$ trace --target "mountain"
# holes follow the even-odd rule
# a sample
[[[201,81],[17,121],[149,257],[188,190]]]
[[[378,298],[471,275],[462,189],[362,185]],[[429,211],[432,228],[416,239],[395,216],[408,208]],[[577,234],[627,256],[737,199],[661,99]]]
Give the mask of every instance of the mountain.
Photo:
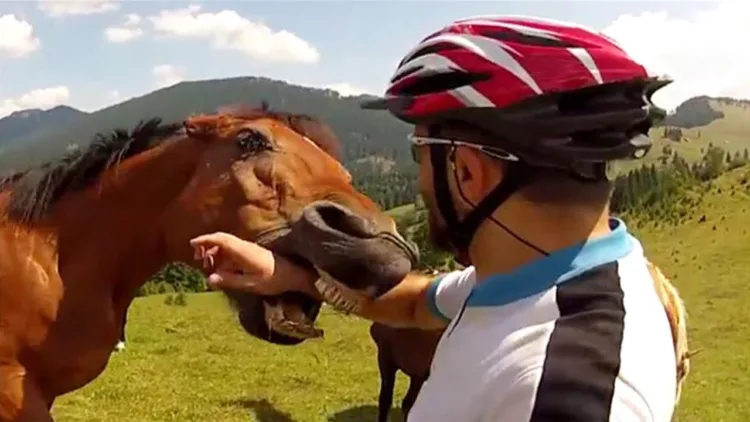
[[[10,145],[0,154],[0,174],[24,169],[55,158],[74,145],[85,147],[96,132],[106,132],[116,128],[132,128],[140,121],[157,116],[166,121],[182,120],[193,114],[211,112],[224,105],[240,103],[259,104],[265,100],[272,109],[309,114],[328,123],[341,140],[343,162],[351,172],[357,186],[388,208],[403,203],[413,201],[416,196],[415,174],[407,139],[410,127],[381,111],[363,110],[358,106],[367,96],[341,97],[336,91],[297,86],[281,81],[257,77],[242,77],[226,79],[183,82],[103,109],[67,123],[38,129],[10,141]]]
[[[343,161],[352,174],[356,185],[388,208],[414,201],[417,193],[415,182],[416,169],[412,162],[406,137],[410,127],[385,112],[359,109],[359,104],[367,96],[343,97],[333,90],[297,86],[281,81],[260,77],[241,77],[236,78],[183,82],[88,114],[63,106],[44,112],[33,110],[15,114],[0,121],[0,174],[22,169],[53,159],[74,146],[84,147],[97,132],[105,132],[117,128],[131,128],[140,121],[156,116],[168,121],[182,120],[193,114],[211,112],[224,105],[239,103],[256,104],[267,101],[272,109],[310,114],[328,123],[341,140]],[[745,124],[750,116],[750,101],[701,96],[687,100],[660,126],[650,132],[655,145],[645,160],[622,163],[619,171],[628,171],[643,164],[660,163],[676,152],[690,161],[700,160],[708,146],[713,144],[734,153],[750,147],[750,125]],[[35,116],[62,116],[66,113],[71,118],[54,120]],[[3,132],[4,120],[14,129]]]
[[[711,104],[711,98],[706,96],[692,97],[678,106],[673,114],[669,115],[664,121],[663,125],[684,128],[692,128],[706,125],[715,120],[725,117],[723,112],[712,107]]]
[[[645,164],[655,164],[660,165],[669,160],[673,154],[677,154],[692,163],[700,160],[711,146],[719,147],[731,154],[744,154],[745,150],[750,148],[750,100],[719,97],[698,96],[686,100],[676,108],[674,113],[668,116],[663,123],[653,128],[650,133],[655,146],[643,160],[617,163],[618,172],[626,172]]]
[[[61,105],[47,110],[35,109],[28,109],[14,112],[6,117],[0,119],[0,146],[12,144],[14,140],[22,138],[36,132],[51,128],[59,127],[73,122],[89,114],[68,106]]]

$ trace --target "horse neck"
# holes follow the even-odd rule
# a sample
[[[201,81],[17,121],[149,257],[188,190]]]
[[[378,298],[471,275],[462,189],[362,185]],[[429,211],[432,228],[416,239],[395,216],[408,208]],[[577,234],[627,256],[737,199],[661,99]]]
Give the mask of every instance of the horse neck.
[[[58,269],[64,284],[82,283],[88,287],[109,288],[131,294],[166,263],[166,256],[160,243],[160,217],[189,181],[201,153],[201,147],[192,140],[187,139],[160,146],[128,159],[118,166],[109,170],[86,191],[74,193],[62,198],[55,208],[51,223],[57,235]]]

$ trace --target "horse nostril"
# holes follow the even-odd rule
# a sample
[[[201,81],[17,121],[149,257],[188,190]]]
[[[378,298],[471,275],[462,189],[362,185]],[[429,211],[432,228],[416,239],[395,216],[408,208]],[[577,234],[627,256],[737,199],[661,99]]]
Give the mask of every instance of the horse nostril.
[[[348,235],[360,238],[367,238],[376,236],[377,232],[376,228],[372,222],[355,214],[344,206],[328,201],[319,201],[309,206],[305,211],[305,217],[310,221],[317,221],[328,228]]]

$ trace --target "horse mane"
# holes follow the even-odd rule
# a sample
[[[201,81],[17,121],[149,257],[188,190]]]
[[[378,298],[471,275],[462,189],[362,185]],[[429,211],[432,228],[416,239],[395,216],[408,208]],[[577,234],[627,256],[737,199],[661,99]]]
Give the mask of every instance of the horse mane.
[[[170,123],[162,123],[162,118],[154,117],[144,121],[140,121],[130,132],[119,127],[106,134],[98,133],[94,136],[89,146],[84,149],[68,152],[56,160],[46,162],[35,168],[0,177],[0,190],[11,189],[10,199],[6,212],[9,217],[19,221],[33,222],[45,215],[56,202],[67,192],[83,189],[97,180],[103,172],[112,167],[116,167],[120,162],[158,146],[182,129],[184,122]],[[224,114],[250,120],[268,117],[281,121],[298,133],[305,136],[334,158],[338,158],[339,144],[338,139],[327,125],[308,115],[271,111],[267,102],[263,101],[260,108],[246,105],[233,105],[219,108],[216,114]]]
[[[27,172],[24,171],[18,171],[14,172],[10,172],[0,176],[0,191],[6,188],[11,186]]]
[[[7,185],[12,189],[7,211],[9,217],[21,221],[34,221],[44,215],[50,208],[65,192],[78,190],[90,185],[106,170],[124,160],[160,145],[163,141],[180,130],[183,125],[176,123],[163,124],[161,118],[156,117],[140,122],[130,131],[118,127],[107,134],[97,133],[85,149],[66,152],[56,160],[46,162],[35,168],[11,175]]]

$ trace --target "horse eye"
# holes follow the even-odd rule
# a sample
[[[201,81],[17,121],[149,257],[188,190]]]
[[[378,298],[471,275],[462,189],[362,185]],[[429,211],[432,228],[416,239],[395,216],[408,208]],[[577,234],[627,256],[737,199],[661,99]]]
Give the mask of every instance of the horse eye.
[[[265,134],[257,130],[248,128],[249,129],[243,129],[237,132],[235,136],[235,141],[242,152],[244,156],[255,155],[265,151],[272,150],[272,144]]]

